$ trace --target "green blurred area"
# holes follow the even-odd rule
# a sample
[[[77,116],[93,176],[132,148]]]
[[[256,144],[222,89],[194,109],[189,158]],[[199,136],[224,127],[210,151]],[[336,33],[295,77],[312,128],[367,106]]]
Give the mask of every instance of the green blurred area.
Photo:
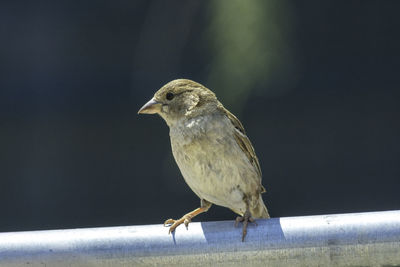
[[[269,83],[274,75],[285,76],[293,78],[291,67],[293,59],[290,46],[291,36],[291,20],[292,16],[290,5],[285,1],[271,1],[255,0],[250,2],[238,0],[229,1],[228,5],[226,1],[213,0],[208,3],[208,22],[209,26],[206,32],[206,38],[210,45],[211,61],[207,80],[207,84],[215,90],[226,106],[237,112],[241,111],[251,91],[261,87],[263,95],[270,95],[283,94],[286,89],[272,87]]]

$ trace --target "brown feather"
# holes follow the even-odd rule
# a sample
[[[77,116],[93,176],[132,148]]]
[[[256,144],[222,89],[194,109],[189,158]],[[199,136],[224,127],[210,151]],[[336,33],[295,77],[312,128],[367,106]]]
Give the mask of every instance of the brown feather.
[[[251,143],[245,132],[244,128],[242,124],[237,118],[237,117],[230,112],[220,104],[217,108],[224,113],[229,119],[234,126],[236,130],[234,134],[235,139],[237,143],[249,160],[256,170],[259,175],[260,181],[260,193],[264,193],[266,191],[265,189],[261,184],[261,180],[262,174],[261,169],[258,158],[256,156],[254,148]]]

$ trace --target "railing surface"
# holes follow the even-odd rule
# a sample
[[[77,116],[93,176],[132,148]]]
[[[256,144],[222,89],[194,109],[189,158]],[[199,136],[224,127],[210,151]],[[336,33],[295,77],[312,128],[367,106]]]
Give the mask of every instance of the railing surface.
[[[0,266],[160,266],[297,266],[400,266],[400,211],[375,212],[330,215],[278,218],[257,221],[258,225],[250,224],[245,242],[241,242],[241,227],[235,228],[232,221],[191,223],[187,231],[184,226],[178,227],[175,234],[169,236],[167,227],[156,225],[39,231],[0,233]]]

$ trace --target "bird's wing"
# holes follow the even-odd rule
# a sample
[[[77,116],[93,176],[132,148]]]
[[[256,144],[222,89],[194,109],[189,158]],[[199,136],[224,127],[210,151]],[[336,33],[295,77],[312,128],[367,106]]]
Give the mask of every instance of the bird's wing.
[[[233,114],[223,107],[218,108],[227,116],[235,128],[234,136],[238,145],[246,155],[250,162],[255,168],[258,174],[259,174],[260,180],[261,181],[262,174],[260,166],[259,161],[255,153],[255,151],[250,141],[245,132],[244,128],[242,124]],[[262,193],[265,192],[265,187],[261,186]]]

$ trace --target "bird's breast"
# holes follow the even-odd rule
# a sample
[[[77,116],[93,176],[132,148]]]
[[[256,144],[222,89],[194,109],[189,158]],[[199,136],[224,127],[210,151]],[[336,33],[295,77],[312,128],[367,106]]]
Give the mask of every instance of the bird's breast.
[[[218,205],[227,206],[229,205],[223,201],[230,199],[230,203],[238,202],[242,202],[243,194],[240,192],[247,191],[246,185],[243,181],[243,177],[251,175],[255,175],[254,168],[250,165],[248,160],[237,144],[233,134],[234,128],[227,118],[222,116],[212,116],[210,117],[201,117],[185,121],[170,128],[171,145],[174,157],[178,165],[185,180],[189,186],[198,196]]]

